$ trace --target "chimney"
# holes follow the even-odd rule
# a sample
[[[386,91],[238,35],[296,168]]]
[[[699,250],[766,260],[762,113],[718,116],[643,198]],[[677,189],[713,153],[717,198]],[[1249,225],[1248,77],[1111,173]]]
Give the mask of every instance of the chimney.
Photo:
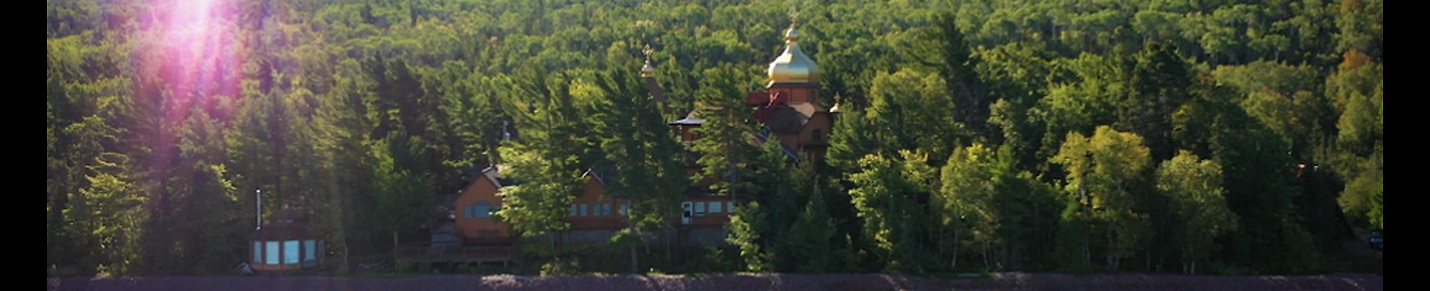
[[[256,203],[257,207],[256,218],[257,230],[261,230],[263,226],[262,215],[262,193],[260,188],[256,192]]]

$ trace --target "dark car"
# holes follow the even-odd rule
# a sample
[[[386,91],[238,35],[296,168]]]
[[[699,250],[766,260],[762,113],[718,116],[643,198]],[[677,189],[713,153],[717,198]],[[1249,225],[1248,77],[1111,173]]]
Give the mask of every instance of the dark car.
[[[1383,252],[1384,248],[1383,247],[1383,231],[1377,231],[1372,233],[1370,240],[1370,247],[1374,250]]]

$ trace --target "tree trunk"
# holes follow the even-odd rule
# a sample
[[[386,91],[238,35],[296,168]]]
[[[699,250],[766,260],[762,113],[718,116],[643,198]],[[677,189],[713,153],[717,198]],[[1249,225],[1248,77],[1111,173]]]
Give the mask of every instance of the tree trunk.
[[[1001,265],[1005,266],[1004,270],[1016,271],[1019,269],[1017,256],[1019,256],[1018,251],[1016,247],[1014,247],[1016,244],[1016,240],[1010,239],[1008,243],[1003,247],[1004,251]]]
[[[956,230],[954,231],[953,250],[951,268],[950,270],[955,272],[957,271],[960,241],[959,236],[960,233]]]
[[[990,253],[991,255],[991,251],[990,248],[986,243],[983,249],[982,254],[984,263],[986,269],[990,270],[993,268]]]
[[[673,247],[672,242],[673,240],[672,235],[673,231],[673,227],[669,226],[669,223],[667,223],[667,229],[663,232],[665,232],[665,238],[666,264],[670,265],[673,259]]]
[[[635,245],[631,245],[629,248],[631,259],[631,274],[633,275],[640,274],[639,269],[639,264],[637,252],[637,248]]]
[[[559,253],[556,241],[555,232],[547,232],[547,234],[552,250],[553,262],[560,262]]]
[[[1107,231],[1108,247],[1107,252],[1107,256],[1108,270],[1113,273],[1117,272],[1119,267],[1119,263],[1117,259],[1117,250],[1118,246],[1114,236],[1114,232],[1110,227]]]
[[[1149,250],[1144,252],[1144,253],[1146,257],[1146,271],[1155,271],[1153,268],[1152,258],[1153,256],[1152,252]]]
[[[344,234],[343,245],[343,266],[340,270],[347,270],[351,266],[350,257],[351,249],[349,241]],[[342,275],[347,275],[346,273]]]
[[[1083,245],[1083,255],[1086,271],[1092,271],[1091,259],[1092,255],[1090,247],[1090,234],[1085,234],[1083,238],[1084,238]]]

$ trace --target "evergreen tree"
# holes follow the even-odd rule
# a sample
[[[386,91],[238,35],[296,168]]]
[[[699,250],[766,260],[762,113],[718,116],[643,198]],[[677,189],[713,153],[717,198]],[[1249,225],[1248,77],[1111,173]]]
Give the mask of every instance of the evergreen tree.
[[[752,134],[757,131],[751,123],[748,108],[740,97],[746,94],[740,90],[748,79],[749,74],[732,65],[720,65],[705,71],[705,79],[701,80],[701,88],[697,96],[697,113],[705,122],[694,131],[701,139],[695,142],[693,150],[701,154],[698,164],[704,168],[701,179],[717,179],[710,187],[723,195],[742,197],[749,194],[745,190],[752,187],[749,181],[742,179],[747,175],[741,172],[750,167],[751,159],[759,150],[751,146],[749,140]]]
[[[739,257],[741,261],[741,269],[750,272],[770,272],[774,270],[773,261],[773,254],[767,251],[763,245],[762,234],[766,232],[769,227],[766,223],[767,219],[761,210],[759,202],[752,202],[736,207],[734,215],[727,226],[729,233],[727,242],[739,250]]]
[[[766,220],[760,243],[765,251],[773,255],[772,267],[775,272],[791,272],[802,262],[797,261],[796,251],[787,243],[792,237],[790,229],[800,215],[800,206],[795,179],[789,172],[794,162],[780,142],[773,139],[765,142],[761,149],[760,155],[752,158],[751,168],[743,174],[748,175],[742,178],[750,187],[746,191],[755,197],[755,201],[760,202],[762,214]]]
[[[838,257],[832,257],[836,249],[833,243],[837,230],[831,218],[821,192],[815,191],[811,196],[799,218],[790,229],[789,236],[785,241],[789,245],[788,250],[792,251],[792,262],[798,262],[795,271],[802,273],[825,273],[836,269],[834,263],[838,261]]]
[[[1186,102],[1190,102],[1193,82],[1189,66],[1172,47],[1154,44],[1131,60],[1125,60],[1124,66],[1132,66],[1126,71],[1124,92],[1117,104],[1118,129],[1144,137],[1148,147],[1152,150],[1152,157],[1159,161],[1171,159],[1175,154],[1176,145],[1173,140],[1173,116]]]
[[[669,230],[678,217],[678,206],[690,182],[686,176],[681,145],[676,140],[663,120],[654,100],[649,99],[650,94],[627,66],[615,66],[603,73],[598,85],[603,95],[592,118],[595,129],[601,137],[601,147],[606,156],[604,160],[618,173],[614,181],[608,181],[610,193],[618,193],[633,202],[631,206],[629,231],[636,236],[643,238],[643,233],[660,229]],[[632,254],[633,266],[638,266],[635,244],[629,247]]]
[[[951,97],[946,104],[956,110],[944,111],[944,115],[952,112],[953,123],[967,125],[974,134],[980,137],[986,136],[986,124],[990,116],[990,106],[995,102],[988,95],[988,89],[976,70],[981,64],[981,59],[971,49],[958,25],[957,17],[953,13],[943,12],[934,16],[932,22],[935,27],[929,29],[921,46],[915,46],[913,55],[921,64],[934,68],[943,80],[942,85],[943,95]]]
[[[522,140],[503,144],[501,158],[508,164],[502,175],[506,178],[519,181],[520,185],[502,188],[499,194],[505,204],[497,215],[512,225],[514,231],[524,236],[546,236],[555,250],[557,232],[565,231],[571,226],[566,220],[571,205],[580,190],[579,178],[590,151],[579,146],[587,144],[589,135],[583,129],[581,116],[567,85],[548,84],[548,75],[539,68],[528,68],[523,71],[521,80],[506,99],[509,107],[505,110],[513,116],[522,132]],[[559,260],[559,254],[553,251],[553,258]]]
[[[843,173],[855,173],[859,168],[858,161],[867,155],[877,153],[881,149],[872,136],[873,131],[863,112],[857,109],[851,108],[840,113],[836,119],[831,135],[830,147],[826,155],[826,160],[832,171],[831,176],[841,177]]]

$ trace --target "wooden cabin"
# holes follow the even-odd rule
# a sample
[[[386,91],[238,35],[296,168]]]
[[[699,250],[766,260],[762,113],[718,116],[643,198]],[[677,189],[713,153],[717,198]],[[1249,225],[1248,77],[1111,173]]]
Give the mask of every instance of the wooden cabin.
[[[301,213],[291,210],[283,210],[273,215],[267,224],[260,227],[250,238],[252,246],[252,260],[250,266],[255,272],[289,272],[318,267],[324,263],[324,252],[326,245],[322,235],[312,230],[308,220]]]
[[[611,192],[607,181],[615,179],[617,174],[613,171],[604,171],[588,170],[583,176],[582,192],[573,202],[568,220],[571,224],[571,231],[616,231],[628,227],[629,223],[628,215],[630,207],[629,202],[615,193]]]
[[[453,202],[455,211],[455,223],[457,232],[465,244],[473,245],[490,244],[506,244],[512,242],[513,236],[508,223],[502,221],[494,215],[501,209],[502,201],[497,194],[504,185],[499,178],[499,173],[497,167],[488,167],[480,172],[460,194]]]

